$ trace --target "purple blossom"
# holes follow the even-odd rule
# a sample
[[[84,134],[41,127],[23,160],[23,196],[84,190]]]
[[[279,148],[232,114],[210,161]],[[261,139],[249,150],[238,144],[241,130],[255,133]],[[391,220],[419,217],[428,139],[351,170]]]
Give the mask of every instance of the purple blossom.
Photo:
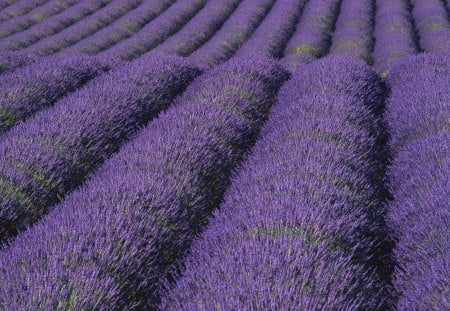
[[[33,56],[18,52],[0,52],[0,74],[3,73],[14,70],[15,69],[32,63],[35,59]]]
[[[6,4],[0,3],[1,10],[0,13],[0,22],[1,22],[23,15],[27,14],[28,12],[41,5],[49,0],[16,0],[15,2],[8,0],[4,3]]]

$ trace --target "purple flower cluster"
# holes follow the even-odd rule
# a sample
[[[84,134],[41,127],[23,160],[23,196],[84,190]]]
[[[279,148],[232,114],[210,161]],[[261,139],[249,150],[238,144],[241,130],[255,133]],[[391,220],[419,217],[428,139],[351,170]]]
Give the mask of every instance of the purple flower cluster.
[[[363,62],[339,56],[332,56],[302,67],[283,88],[258,141],[225,195],[224,202],[201,236],[193,242],[192,251],[186,259],[181,279],[162,296],[161,310],[213,310],[251,310],[382,310],[387,299],[379,279],[370,271],[371,261],[378,243],[373,234],[383,232],[378,227],[382,204],[378,194],[381,182],[376,176],[379,165],[377,136],[381,130],[379,116],[375,114],[381,104],[382,90],[378,76]]]
[[[342,0],[310,0],[306,3],[298,25],[297,29],[288,43],[284,52],[284,56],[281,60],[284,66],[292,72],[296,71],[301,65],[312,61],[325,55],[328,51],[330,44],[330,40],[339,11],[339,5]]]
[[[43,39],[23,50],[25,52],[41,55],[48,55],[54,53],[78,42],[108,25],[131,10],[139,6],[142,2],[142,0],[115,0],[110,4],[91,15],[68,27],[54,35]]]
[[[448,56],[423,54],[408,59],[394,67],[387,80],[392,92],[386,106],[386,119],[389,126],[391,137],[389,144],[393,154],[393,160],[388,171],[389,181],[389,189],[393,197],[388,207],[388,219],[397,241],[394,250],[394,255],[398,265],[394,275],[394,286],[398,294],[398,310],[448,310],[450,306],[448,291],[450,276],[450,249],[448,244],[450,240],[450,211],[449,207],[450,197],[450,134],[449,130],[450,110],[450,60]]]
[[[46,212],[49,206],[59,201],[67,193],[83,182],[88,174],[118,149],[123,142],[169,105],[176,95],[180,93],[195,76],[199,74],[199,70],[184,60],[174,57],[144,57],[116,68],[92,81],[84,87],[61,100],[51,109],[44,110],[31,119],[17,126],[5,135],[0,144],[0,156],[3,160],[0,164],[0,240],[3,240],[37,220]]]
[[[27,14],[30,11],[39,6],[50,0],[18,0],[14,1],[6,0],[6,7],[0,3],[0,7],[5,7],[0,13],[0,22],[4,21]]]
[[[223,24],[230,16],[241,1],[242,0],[211,0],[206,3],[205,7],[186,24],[182,29],[151,51],[151,53],[172,54],[183,56],[187,56],[196,50],[210,38]]]
[[[426,52],[441,52],[450,54],[450,23],[448,14],[442,0],[411,0],[413,8],[412,12],[419,35],[421,49]]]
[[[207,69],[222,63],[229,59],[250,36],[268,13],[275,2],[274,0],[244,0],[216,34],[212,39],[189,56],[190,61],[191,60],[202,69]]]
[[[44,4],[31,11],[27,14],[4,22],[0,24],[0,38],[3,38],[20,31],[22,31],[43,20],[49,17],[49,16],[57,14],[64,10],[68,7],[77,3],[81,0],[51,0]]]
[[[372,63],[372,55],[373,39],[372,35],[374,26],[374,21],[375,9],[374,0],[343,0],[341,6],[339,15],[336,24],[336,28],[332,40],[332,44],[330,50],[330,54],[335,54],[348,56],[361,59],[370,64]]]
[[[29,117],[44,107],[51,106],[59,99],[79,87],[92,78],[109,69],[109,66],[102,60],[88,56],[76,56],[72,57],[52,57],[41,59],[28,65],[9,73],[6,73],[0,76],[0,134],[6,131],[19,122]]]
[[[171,274],[173,265],[182,257],[210,213],[220,202],[232,171],[253,142],[275,97],[277,88],[288,75],[275,62],[259,58],[233,61],[210,71],[195,81],[175,105],[151,123],[132,141],[125,146],[115,155],[81,188],[72,194],[37,225],[21,235],[0,253],[0,304],[7,309],[31,309],[35,306],[45,309],[98,310],[152,310],[158,300],[157,296],[161,281]]]
[[[130,60],[138,57],[154,48],[179,30],[194,16],[203,8],[207,0],[178,0],[157,18],[146,25],[130,37],[113,46],[113,47],[101,53],[100,55],[111,55],[115,57]]]
[[[411,15],[409,2],[406,0],[377,0],[376,5],[376,19],[374,34],[375,40],[373,60],[374,60],[374,69],[378,72],[386,75],[394,63],[417,53],[419,48],[418,48],[415,36],[416,36]]]
[[[113,0],[91,0],[89,1],[82,1],[59,14],[58,14],[35,25],[22,32],[17,33],[0,41],[0,49],[11,50],[19,50],[27,47],[39,40],[54,34],[79,21],[110,3]]]
[[[0,74],[6,72],[11,71],[19,67],[32,63],[35,59],[34,57],[23,53],[17,52],[0,52]],[[0,102],[0,106],[1,108],[1,104]],[[1,117],[0,115],[0,119],[1,121]],[[1,82],[1,77],[0,80]]]
[[[280,0],[275,3],[267,16],[252,35],[236,53],[236,56],[253,55],[259,55],[266,57],[278,58],[280,57],[284,47],[291,36],[295,29],[295,26],[302,11],[305,0]]]
[[[124,39],[129,37],[136,33],[140,29],[159,15],[171,5],[176,0],[160,0],[158,1],[146,1],[136,8],[117,20],[107,27],[95,33],[74,45],[61,50],[61,53],[68,54],[95,54],[105,50]]]

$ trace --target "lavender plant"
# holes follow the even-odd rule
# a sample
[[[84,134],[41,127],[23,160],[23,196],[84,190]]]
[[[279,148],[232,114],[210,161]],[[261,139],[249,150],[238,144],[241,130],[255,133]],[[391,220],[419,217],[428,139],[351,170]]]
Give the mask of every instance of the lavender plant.
[[[70,6],[75,4],[81,0],[51,0],[46,3],[42,5],[22,16],[0,23],[0,39],[8,36],[15,33],[22,31],[43,20],[51,16],[59,13],[66,9]]]
[[[107,27],[84,39],[79,42],[60,51],[61,53],[68,54],[95,54],[105,50],[125,39],[131,36],[167,9],[175,0],[161,0],[156,2],[152,1],[145,1],[139,6],[114,22]]]
[[[72,194],[37,225],[21,235],[0,253],[0,279],[9,281],[0,283],[0,303],[7,308],[31,308],[37,305],[44,309],[102,309],[113,310],[136,309],[155,309],[161,280],[171,273],[171,268],[187,250],[191,241],[202,226],[210,212],[219,204],[231,173],[252,143],[275,97],[277,89],[287,75],[275,62],[259,58],[233,61],[209,72],[195,81],[173,107],[152,122],[94,175],[87,184]]]
[[[95,12],[91,15],[68,27],[54,35],[41,40],[32,45],[22,50],[25,52],[41,55],[47,55],[52,54],[78,42],[107,26],[120,17],[139,6],[144,1],[140,0],[115,0],[105,7]]]
[[[373,257],[382,238],[382,202],[379,195],[382,184],[376,176],[377,167],[381,166],[377,138],[380,121],[372,104],[381,105],[382,91],[379,79],[364,63],[340,57],[328,57],[304,67],[295,73],[282,89],[259,139],[226,193],[224,200],[205,231],[193,244],[192,251],[187,258],[181,276],[175,287],[165,292],[159,310],[210,310],[212,305],[216,310],[373,310],[385,308],[388,296],[373,264]]]
[[[49,1],[50,0],[16,0],[16,2],[13,2],[9,0],[7,0],[5,4],[10,4],[6,7],[2,8],[2,10],[0,13],[0,22],[2,22],[8,20],[12,18],[18,17],[27,13],[37,7]]]
[[[420,40],[420,45],[422,50],[429,53],[447,53],[450,49],[450,28],[449,17],[442,0],[411,0],[413,8],[412,12],[418,32]]]
[[[281,0],[276,2],[266,17],[249,39],[245,42],[241,48],[236,52],[236,56],[253,55],[259,55],[267,57],[279,58],[282,52],[284,47],[295,29],[295,26],[302,11],[305,0]]]
[[[0,74],[7,72],[31,63],[35,60],[35,57],[23,53],[17,52],[0,52]]]
[[[255,30],[269,12],[275,1],[273,0],[244,0],[216,34],[212,39],[189,56],[190,60],[203,69],[207,69],[222,63],[229,59],[249,37]]]
[[[198,13],[205,4],[207,0],[179,0],[159,16],[130,37],[113,46],[113,47],[99,54],[116,57],[128,60],[136,58],[154,48],[159,44],[182,28],[190,19]]]
[[[151,53],[172,54],[183,56],[187,56],[193,52],[214,35],[214,34],[230,16],[241,1],[242,0],[212,0],[207,2],[201,11],[196,15],[179,31],[170,37],[161,44],[151,51]]]
[[[372,64],[372,59],[373,37],[375,5],[373,0],[343,0],[340,8],[340,12],[336,24],[336,28],[332,40],[332,44],[330,48],[330,54],[335,54],[349,56],[361,59],[365,61],[369,64]]]
[[[393,198],[388,207],[388,219],[394,233],[396,245],[393,251],[397,264],[394,276],[394,286],[398,296],[397,310],[447,310],[450,306],[448,295],[448,281],[450,277],[450,252],[448,247],[450,215],[448,204],[450,200],[449,184],[450,160],[450,136],[449,132],[450,106],[450,60],[449,56],[424,54],[404,60],[394,67],[387,80],[392,92],[386,106],[386,119],[389,126],[391,137],[389,144],[393,157],[389,170],[389,189]]]
[[[374,36],[375,40],[374,51],[373,57],[375,70],[385,76],[387,74],[394,63],[417,53],[419,49],[416,39],[415,29],[413,25],[409,2],[405,0],[376,0],[376,11]]]
[[[11,50],[19,50],[27,47],[39,40],[54,34],[75,23],[98,10],[110,3],[113,0],[93,0],[89,1],[82,1],[59,14],[43,21],[29,28],[25,31],[17,33],[0,41],[0,49]]]
[[[0,76],[0,135],[18,123],[28,118],[44,107],[52,106],[56,101],[82,85],[86,82],[108,69],[109,65],[104,61],[97,58],[82,56],[76,56],[72,57],[53,57],[39,60],[9,73],[6,73]],[[9,57],[20,63],[20,54]]]
[[[88,175],[93,170],[119,148],[122,143],[169,105],[176,95],[181,92],[199,71],[184,60],[172,57],[146,57],[116,68],[94,80],[78,91],[73,93],[57,103],[52,109],[44,110],[33,118],[19,125],[4,136],[0,146],[0,154],[2,158],[0,165],[0,240],[4,240],[41,218],[52,204],[60,201],[62,197],[82,183]]]
[[[302,65],[310,62],[325,55],[328,51],[331,42],[331,37],[339,11],[339,7],[341,0],[330,0],[326,1],[320,0],[311,0],[306,3],[297,28],[284,51],[284,55],[281,61],[286,68],[293,72],[297,70]]]

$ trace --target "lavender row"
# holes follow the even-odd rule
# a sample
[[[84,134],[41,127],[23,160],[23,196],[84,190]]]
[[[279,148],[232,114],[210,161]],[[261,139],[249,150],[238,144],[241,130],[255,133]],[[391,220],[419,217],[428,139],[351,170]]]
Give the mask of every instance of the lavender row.
[[[374,24],[375,6],[373,0],[343,0],[341,6],[339,15],[336,24],[336,28],[332,40],[332,44],[330,50],[330,54],[335,54],[348,56],[361,59],[370,64],[372,63],[372,50],[374,41],[372,35]]]
[[[386,299],[376,275],[369,272],[375,270],[371,263],[379,241],[378,236],[383,230],[379,228],[382,204],[379,197],[380,181],[376,176],[379,163],[378,129],[379,117],[374,112],[381,103],[382,91],[379,78],[366,64],[341,57],[330,57],[305,66],[292,77],[281,90],[278,100],[255,146],[225,195],[224,202],[203,234],[193,243],[192,252],[185,262],[185,270],[177,285],[163,296],[160,310],[207,310],[212,304],[218,310],[374,310],[385,305]]]
[[[124,39],[125,39],[131,36],[167,9],[175,0],[161,0],[159,1],[146,1],[136,8],[117,20],[107,27],[101,30],[72,46],[68,47],[60,51],[65,54],[95,54],[105,50]]]
[[[18,123],[28,118],[43,108],[52,105],[59,99],[82,85],[86,82],[108,69],[109,67],[104,61],[90,57],[78,56],[74,57],[51,57],[43,59],[9,73],[6,73],[0,76],[0,135]],[[18,57],[16,61],[21,60]]]
[[[22,32],[15,34],[0,41],[0,49],[11,50],[18,50],[23,49],[44,38],[54,34],[79,21],[110,3],[113,0],[92,0],[90,1],[82,1],[59,14],[56,15],[37,24]]]
[[[442,52],[447,53],[450,49],[450,28],[449,17],[442,0],[411,0],[413,8],[412,12],[419,35],[421,49],[426,52]]]
[[[68,7],[75,4],[81,0],[52,0],[39,7],[31,11],[27,14],[4,22],[0,24],[0,39],[24,30],[41,21],[51,16],[59,13],[64,10]]]
[[[398,265],[394,275],[394,285],[398,295],[397,310],[447,310],[450,306],[448,294],[448,282],[450,278],[450,253],[448,245],[449,237],[450,211],[449,207],[450,197],[450,134],[449,130],[450,110],[450,57],[425,54],[408,59],[394,67],[387,80],[391,88],[391,95],[386,105],[386,117],[391,133],[390,147],[394,156],[389,171],[389,189],[394,199],[388,206],[388,219],[395,235],[396,245],[393,252]]]
[[[109,49],[101,53],[100,55],[106,55],[128,60],[136,58],[156,47],[159,44],[178,31],[202,9],[207,1],[205,0],[179,0],[159,16],[130,37],[120,42]]]
[[[310,0],[306,3],[298,25],[284,52],[284,56],[281,60],[284,66],[294,73],[300,66],[323,56],[327,53],[331,43],[331,37],[337,17],[339,14],[339,7],[341,0]]]
[[[251,145],[274,99],[276,90],[286,75],[276,64],[259,59],[232,62],[208,73],[194,82],[174,106],[146,127],[135,139],[125,146],[102,167],[86,185],[71,195],[36,226],[18,237],[14,243],[0,253],[0,278],[7,281],[0,283],[0,304],[8,308],[27,309],[39,304],[44,310],[56,306],[69,309],[126,310],[130,309],[153,310],[158,299],[158,291],[161,281],[170,274],[171,268],[185,252],[194,236],[203,225],[207,216],[219,203],[225,189],[231,172]]]
[[[50,0],[24,0],[20,1],[20,0],[13,3],[12,3],[0,12],[0,22],[1,22],[23,15],[27,13],[33,9],[49,1]]]
[[[0,165],[0,239],[3,240],[37,220],[55,203],[84,181],[90,172],[119,148],[122,143],[147,122],[168,106],[175,96],[181,92],[199,71],[182,59],[174,58],[152,58],[146,57],[131,63],[127,63],[94,80],[83,88],[60,101],[51,109],[45,110],[26,122],[21,124],[4,136],[0,146],[0,153],[4,161]]]
[[[270,10],[275,1],[273,0],[244,0],[216,34],[215,36],[204,45],[189,56],[189,59],[203,69],[206,69],[222,63],[229,59],[249,37],[255,30]]]
[[[17,52],[0,52],[0,74],[8,72],[20,67],[24,66],[33,62],[35,59],[34,57],[23,53]],[[1,77],[0,80],[1,82]]]
[[[13,4],[19,0],[1,0],[0,3],[0,10],[2,10],[7,7]]]
[[[418,48],[415,36],[416,36],[411,14],[408,0],[376,0],[376,12],[374,36],[375,38],[374,52],[373,57],[375,70],[384,75],[386,75],[394,63],[417,53]]]
[[[80,41],[84,38],[89,36],[103,28],[111,23],[131,10],[139,6],[142,2],[142,0],[115,0],[104,8],[97,11],[93,14],[68,27],[54,35],[41,40],[34,44],[22,50],[27,53],[34,53],[42,56],[51,54],[61,50]]]
[[[153,48],[152,53],[171,54],[175,54],[181,56],[187,56],[193,52],[208,40],[223,24],[233,12],[241,1],[242,0],[211,0],[206,3],[204,8],[196,15],[179,31],[154,49]]]
[[[260,55],[266,57],[279,58],[285,46],[295,29],[295,26],[302,11],[305,0],[280,0],[275,3],[267,16],[252,35],[236,53],[236,56],[253,55]]]

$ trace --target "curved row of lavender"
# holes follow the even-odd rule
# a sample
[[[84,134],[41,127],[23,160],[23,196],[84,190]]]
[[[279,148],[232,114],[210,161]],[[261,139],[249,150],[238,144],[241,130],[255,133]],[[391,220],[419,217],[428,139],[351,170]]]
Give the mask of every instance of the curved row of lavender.
[[[18,52],[0,52],[0,74],[11,71],[15,69],[32,63],[36,58],[30,55]],[[1,82],[1,77],[0,80]]]
[[[281,61],[286,68],[293,72],[297,70],[302,64],[308,63],[316,59],[326,55],[330,47],[332,34],[336,20],[339,14],[339,6],[342,0],[309,0],[306,4],[299,23],[295,32],[289,41],[284,51],[284,55]]]
[[[28,118],[45,107],[51,106],[59,99],[81,86],[88,81],[111,67],[104,60],[87,56],[75,56],[73,57],[51,57],[39,60],[9,73],[2,74],[0,77],[0,135],[18,123]],[[13,59],[18,60],[15,53]]]
[[[235,11],[216,34],[205,44],[190,55],[189,59],[202,69],[207,69],[220,64],[226,61],[239,49],[255,30],[269,12],[276,0],[243,0]]]
[[[108,5],[89,16],[66,28],[54,35],[41,40],[22,50],[23,52],[36,54],[42,56],[52,54],[78,42],[87,37],[108,26],[113,22],[138,6],[144,1],[142,0],[114,0]]]
[[[374,0],[343,0],[341,5],[339,14],[329,53],[332,54],[343,55],[361,59],[365,61],[369,64],[372,64],[372,50],[374,42],[373,36],[375,9],[375,4]]]
[[[450,197],[450,134],[449,130],[450,110],[450,57],[423,54],[406,60],[394,68],[388,77],[387,81],[391,89],[391,94],[386,106],[386,117],[391,133],[389,145],[393,154],[393,159],[389,171],[389,189],[394,199],[388,206],[390,223],[397,241],[394,252],[398,265],[394,275],[394,285],[398,295],[398,310],[448,310],[450,306],[448,294],[450,275],[450,250],[448,246],[450,239],[450,211],[449,207]]]
[[[412,11],[417,29],[419,34],[421,50],[432,53],[439,52],[449,53],[450,49],[450,25],[448,13],[442,0],[410,0],[413,7]]]
[[[60,51],[60,53],[67,54],[95,54],[103,51],[109,48],[115,44],[125,39],[130,37],[165,11],[176,0],[161,0],[157,1],[146,1],[136,8],[117,20],[107,27],[82,40],[79,42]]]
[[[150,53],[172,54],[182,56],[187,56],[193,52],[210,39],[213,35],[223,24],[233,12],[242,0],[209,0],[199,13],[192,18],[184,27],[155,48]]]
[[[24,30],[45,19],[53,15],[60,13],[68,7],[77,3],[82,0],[51,0],[22,16],[0,23],[0,39]]]
[[[111,56],[123,59],[130,60],[138,57],[154,48],[179,30],[195,16],[205,5],[208,0],[178,0],[158,17],[153,20],[127,39],[121,41],[107,50],[98,55],[104,55]]]
[[[200,71],[182,59],[170,57],[143,57],[133,62],[124,64],[99,77],[57,103],[53,108],[42,111],[33,118],[19,125],[4,136],[0,143],[0,154],[3,160],[0,164],[0,243],[41,218],[52,204],[57,203],[69,192],[82,183],[93,170],[119,148],[122,143],[169,105],[173,100]]]
[[[3,7],[0,13],[0,22],[1,22],[26,14],[30,11],[39,6],[50,0],[16,0],[15,3],[12,1],[4,1],[11,5],[9,5],[3,9]]]
[[[376,0],[376,11],[374,37],[375,41],[373,56],[374,63],[373,64],[375,70],[384,76],[389,72],[393,64],[419,52],[419,49],[411,14],[409,1],[405,0]]]
[[[295,29],[295,27],[301,14],[305,0],[280,0],[275,2],[275,3],[266,17],[256,30],[235,54],[237,57],[253,55],[257,55],[265,57],[280,58],[282,52],[285,46]]]
[[[224,201],[205,231],[193,244],[192,252],[185,261],[186,268],[176,286],[163,295],[161,310],[213,310],[251,310],[377,310],[386,306],[388,296],[383,291],[383,284],[374,273],[373,260],[384,230],[378,226],[383,223],[382,202],[380,198],[381,180],[375,176],[381,165],[378,137],[382,131],[377,113],[381,108],[382,90],[378,76],[364,63],[339,56],[334,56],[306,65],[291,78],[282,89],[258,141],[225,195]]]
[[[18,237],[15,242],[0,253],[0,304],[8,309],[29,309],[39,305],[41,309],[100,310],[152,310],[158,300],[158,291],[161,281],[171,274],[172,267],[184,253],[212,210],[218,206],[228,181],[231,172],[251,145],[274,100],[277,88],[288,75],[275,62],[259,58],[252,60],[236,60],[212,70],[191,84],[186,92],[173,107],[152,122],[132,141],[125,146],[102,167],[87,184],[72,194],[37,225]]]
[[[13,4],[18,1],[20,0],[3,0],[1,1],[0,2],[0,9],[2,10],[7,7]]]
[[[0,49],[9,50],[21,50],[44,38],[54,34],[79,21],[110,3],[113,0],[92,0],[88,1],[82,1],[59,14],[46,19],[22,32],[17,33],[1,40],[0,43]]]

